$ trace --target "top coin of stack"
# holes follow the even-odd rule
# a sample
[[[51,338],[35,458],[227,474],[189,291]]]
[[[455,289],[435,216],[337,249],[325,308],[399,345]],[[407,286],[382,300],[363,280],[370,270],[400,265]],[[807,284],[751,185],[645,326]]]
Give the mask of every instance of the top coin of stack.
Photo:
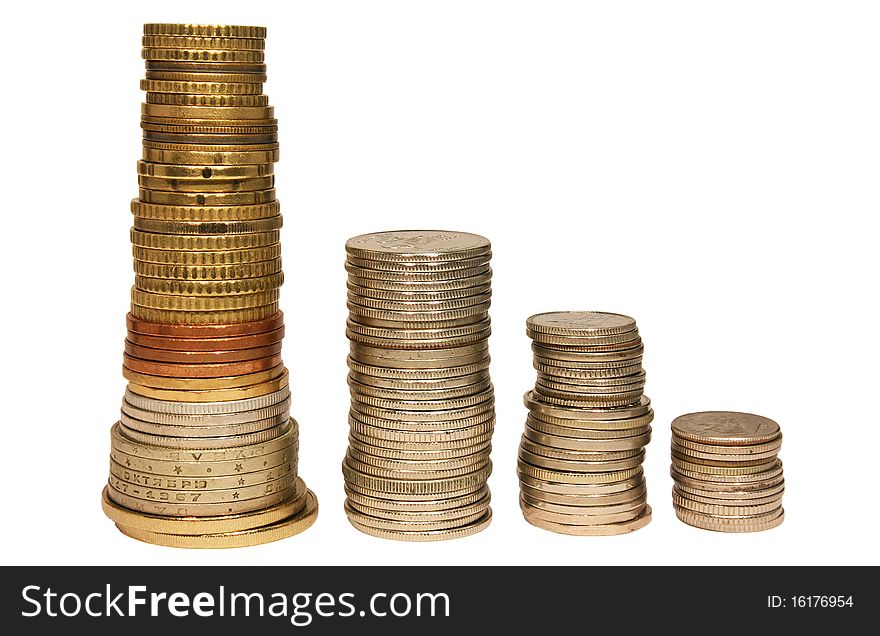
[[[440,231],[398,231],[356,236],[346,243],[350,318],[346,327],[351,346],[349,361],[351,399],[349,448],[343,464],[347,498],[345,509],[351,523],[365,533],[389,539],[427,541],[456,538],[476,533],[490,523],[489,491],[486,482],[491,470],[489,456],[494,420],[494,395],[489,375],[490,242],[485,238],[468,233]]]
[[[265,31],[262,27],[146,24],[143,38],[146,102],[142,106],[143,156],[138,165],[139,196],[130,206],[135,219],[131,233],[135,274],[122,374],[129,380],[120,422],[112,429],[111,478],[104,497],[104,509],[125,534],[150,542],[183,547],[229,547],[264,542],[295,534],[313,522],[318,502],[297,475],[298,425],[290,416],[288,374],[280,354],[285,325],[277,303],[282,282],[279,235],[282,219],[274,188],[273,164],[278,158],[277,123],[261,87],[266,78],[263,54]]]
[[[784,485],[782,464],[777,455],[782,445],[782,435],[777,422],[761,416],[734,412],[700,412],[681,416],[672,421],[672,454],[673,500],[676,513],[680,520],[695,527],[723,532],[755,532],[780,526],[784,519],[782,500]]]
[[[520,446],[518,468],[521,490],[520,505],[526,520],[539,528],[570,535],[609,535],[626,533],[647,525],[651,518],[642,466],[653,417],[649,399],[643,395],[646,375],[641,365],[643,346],[635,321],[627,316],[601,312],[552,312],[531,316],[527,321],[527,334],[533,339],[534,366],[538,372],[535,388],[524,396],[529,414]]]

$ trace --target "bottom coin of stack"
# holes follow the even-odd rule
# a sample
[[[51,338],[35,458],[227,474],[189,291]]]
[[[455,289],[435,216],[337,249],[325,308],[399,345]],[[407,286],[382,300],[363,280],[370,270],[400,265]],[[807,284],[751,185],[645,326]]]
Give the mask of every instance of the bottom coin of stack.
[[[525,519],[535,526],[559,533],[586,536],[623,534],[646,526],[651,519],[642,464],[650,437],[653,415],[648,398],[642,395],[646,377],[641,365],[643,348],[634,319],[622,315],[597,312],[554,312],[532,316],[527,322],[527,334],[533,339],[534,365],[538,373],[535,389],[524,396],[529,413],[519,452],[520,505]]]
[[[723,532],[754,532],[774,528],[783,522],[782,496],[784,491],[783,465],[777,456],[782,442],[780,427],[773,420],[752,414],[729,412],[701,412],[681,416],[672,421],[672,452],[673,502],[678,518],[685,523],[699,528]]]
[[[437,231],[400,231],[376,233],[353,238],[346,242],[350,317],[346,330],[350,341],[349,382],[351,398],[349,447],[342,466],[346,494],[345,511],[351,524],[362,532],[382,538],[409,541],[431,541],[453,539],[475,534],[488,526],[492,517],[487,479],[491,472],[490,449],[495,419],[494,393],[489,374],[490,241],[470,233]]]
[[[225,325],[176,325],[151,323],[129,316],[124,373],[129,382],[118,423],[111,430],[110,479],[102,497],[104,510],[123,533],[146,542],[176,547],[236,547],[272,541],[296,534],[310,526],[317,515],[317,500],[297,475],[298,425],[290,416],[290,395],[286,371],[278,353],[283,335],[283,316],[279,313],[265,320]]]

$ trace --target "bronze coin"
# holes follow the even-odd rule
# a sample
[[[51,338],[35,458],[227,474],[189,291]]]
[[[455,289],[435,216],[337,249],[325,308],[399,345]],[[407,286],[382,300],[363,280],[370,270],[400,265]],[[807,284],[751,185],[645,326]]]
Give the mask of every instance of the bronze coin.
[[[145,335],[175,338],[219,338],[251,335],[273,331],[284,326],[283,313],[279,311],[265,319],[255,321],[230,324],[176,324],[156,323],[138,319],[130,313],[126,316],[127,327],[129,331]]]
[[[281,355],[279,354],[255,360],[240,362],[217,364],[177,364],[147,361],[124,354],[124,366],[135,372],[166,377],[191,378],[201,378],[228,377],[253,373],[269,369],[281,363]]]
[[[235,350],[193,351],[160,349],[141,346],[125,340],[125,353],[140,359],[157,362],[182,363],[188,364],[199,363],[221,363],[247,361],[280,354],[282,345],[280,342],[262,347]]]
[[[250,349],[272,345],[281,342],[284,336],[285,330],[283,326],[277,329],[268,332],[223,338],[176,338],[146,335],[131,331],[128,332],[128,339],[132,344],[144,347],[176,351],[232,351],[242,349]]]

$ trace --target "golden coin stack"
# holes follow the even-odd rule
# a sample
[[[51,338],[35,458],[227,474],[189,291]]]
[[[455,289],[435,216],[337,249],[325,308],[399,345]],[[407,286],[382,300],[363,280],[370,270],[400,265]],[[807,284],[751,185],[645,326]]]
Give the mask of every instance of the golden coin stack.
[[[682,521],[695,527],[722,532],[754,532],[770,529],[780,525],[784,519],[782,504],[784,481],[782,463],[777,456],[782,444],[782,435],[777,422],[761,416],[734,412],[701,412],[680,416],[672,422],[672,453],[673,501],[677,516]]]
[[[284,326],[278,303],[282,279],[279,236],[282,220],[274,188],[273,164],[278,158],[277,125],[265,94],[264,27],[146,24],[143,38],[146,102],[142,105],[143,157],[138,163],[139,197],[131,203],[135,223],[131,233],[135,275],[122,373],[128,382],[120,420],[111,430],[110,481],[103,494],[103,509],[123,533],[146,542],[179,547],[235,547],[272,541],[300,532],[314,523],[318,502],[297,474],[298,425],[290,416],[288,373],[280,357]]]
[[[614,535],[635,531],[651,521],[642,464],[650,437],[653,414],[648,397],[644,396],[645,373],[641,365],[644,348],[634,320],[628,316],[599,312],[556,312],[534,315],[527,320],[527,334],[531,337],[537,379],[533,390],[526,393],[524,400],[529,413],[519,451],[520,506],[526,521],[540,528],[569,535]]]
[[[351,397],[349,449],[343,463],[348,520],[358,529],[376,537],[409,541],[434,541],[471,535],[487,527],[491,520],[490,495],[486,482],[491,472],[490,447],[495,418],[493,389],[489,374],[490,243],[486,238],[468,233],[441,231],[394,231],[357,236],[347,241],[348,309],[347,335],[350,341],[349,382]]]

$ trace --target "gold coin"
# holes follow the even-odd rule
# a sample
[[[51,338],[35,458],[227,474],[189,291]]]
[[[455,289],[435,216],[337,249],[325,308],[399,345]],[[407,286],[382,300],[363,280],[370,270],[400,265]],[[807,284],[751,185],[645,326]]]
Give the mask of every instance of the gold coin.
[[[203,281],[181,280],[158,278],[152,278],[135,275],[135,287],[141,291],[160,294],[187,296],[229,296],[241,294],[252,294],[271,291],[279,288],[283,282],[283,273],[280,272],[263,277],[214,281]]]
[[[278,288],[262,292],[211,297],[171,295],[146,292],[133,287],[131,295],[132,304],[141,307],[162,310],[199,312],[208,312],[250,309],[278,302],[279,294]]]
[[[140,81],[140,90],[151,92],[189,94],[216,95],[257,95],[262,93],[262,83],[253,83],[215,82],[207,81],[172,81],[164,80],[144,79]]]
[[[139,199],[143,202],[163,206],[173,207],[180,206],[216,207],[233,206],[256,206],[274,202],[276,197],[275,189],[231,192],[202,192],[198,193],[186,192],[174,192],[139,188]]]
[[[539,519],[523,511],[525,519],[531,524],[542,529],[562,534],[581,536],[609,536],[629,533],[642,528],[650,523],[652,515],[651,507],[646,505],[640,517],[627,521],[602,525],[571,525]]]
[[[136,305],[131,306],[131,313],[135,318],[145,321],[166,324],[197,325],[233,324],[258,321],[265,319],[279,312],[279,306],[276,302],[268,305],[246,309],[223,311],[205,311],[195,312],[187,310],[173,310],[153,309]]]
[[[159,117],[206,120],[257,120],[274,119],[274,107],[269,106],[263,107],[223,107],[201,106],[186,106],[151,104],[143,103],[141,109],[142,115],[149,117]]]
[[[169,48],[151,48],[143,47],[142,52],[142,58],[146,60],[154,60],[188,62],[229,63],[247,64],[262,63],[265,59],[265,51],[258,49],[191,49]]]
[[[170,547],[215,549],[241,547],[263,544],[296,535],[309,528],[317,518],[318,510],[318,503],[314,493],[308,490],[305,504],[299,512],[285,519],[257,528],[218,534],[181,535],[152,532],[117,524],[120,530],[128,536],[149,543]]]
[[[153,263],[161,265],[193,267],[223,267],[266,262],[280,257],[280,244],[276,243],[261,247],[240,249],[201,251],[197,252],[163,248],[157,249],[133,246],[132,251],[135,260],[144,263]]]
[[[185,281],[219,281],[248,278],[258,278],[281,272],[282,264],[280,257],[269,260],[237,264],[210,266],[196,266],[174,265],[147,262],[134,259],[134,270],[136,275],[156,278],[171,279]]]
[[[259,191],[274,188],[274,175],[265,177],[235,180],[188,180],[173,178],[138,176],[138,183],[141,188],[158,191],[171,192],[206,193],[208,194]]]
[[[218,94],[209,95],[173,93],[150,92],[145,95],[145,102],[151,104],[163,104],[193,106],[236,107],[264,107],[269,105],[268,95],[261,94],[228,95]]]
[[[289,377],[286,368],[280,377],[249,386],[209,390],[184,390],[160,389],[129,383],[129,390],[143,396],[157,399],[186,402],[214,402],[238,400],[261,396],[275,392],[288,385]]]
[[[205,222],[240,222],[274,217],[280,213],[280,203],[276,200],[262,204],[231,206],[173,206],[148,203],[134,198],[131,203],[131,212],[136,217],[172,221]],[[209,168],[200,168],[206,170]]]
[[[142,176],[159,177],[169,179],[184,179],[198,181],[211,182],[215,180],[231,180],[231,181],[264,177],[274,174],[274,164],[219,166],[203,166],[173,165],[152,163],[139,160],[137,164],[137,174]]]
[[[213,49],[232,50],[244,49],[249,50],[264,50],[265,38],[235,38],[192,36],[145,35],[142,39],[142,45],[147,48]]]
[[[144,27],[144,36],[175,36],[198,37],[263,39],[266,37],[266,28],[258,26],[226,25],[170,24],[166,23],[146,23]]]
[[[166,490],[200,491],[205,490],[222,490],[246,486],[254,486],[274,481],[295,471],[296,461],[287,461],[281,464],[250,473],[243,473],[235,472],[225,475],[218,474],[207,477],[194,478],[145,472],[130,468],[111,459],[110,464],[110,471],[112,475],[128,483],[146,488],[155,488]]]
[[[278,149],[270,150],[236,150],[218,151],[210,150],[210,146],[206,145],[203,150],[167,150],[143,147],[142,156],[143,161],[174,164],[196,165],[196,166],[253,164],[272,163],[279,161],[280,154]],[[229,201],[218,205],[232,205],[249,204],[252,202],[236,203]],[[167,205],[188,205],[191,203],[182,203],[168,202]],[[162,201],[151,201],[141,194],[141,199],[156,203],[162,203]],[[216,205],[209,203],[197,203],[197,205]],[[264,200],[258,202],[268,202]]]
[[[546,436],[549,445],[556,445],[561,448],[565,448],[571,442],[573,450],[578,450],[577,445],[580,441],[619,440],[652,433],[650,423],[653,418],[653,410],[647,416],[630,420],[623,420],[619,422],[632,422],[636,426],[624,428],[616,428],[602,429],[590,428],[591,422],[583,422],[581,427],[550,424],[530,414],[527,418],[525,430],[529,437],[539,442]],[[562,420],[570,424],[576,422],[568,420]]]
[[[262,84],[266,82],[268,76],[263,72],[258,73],[250,72],[241,73],[224,71],[214,73],[206,72],[147,70],[145,74],[146,81],[153,82],[193,83],[197,86],[204,83],[215,83],[236,85],[240,84],[254,86],[258,93],[262,91]],[[144,88],[142,83],[141,90],[151,90]]]

